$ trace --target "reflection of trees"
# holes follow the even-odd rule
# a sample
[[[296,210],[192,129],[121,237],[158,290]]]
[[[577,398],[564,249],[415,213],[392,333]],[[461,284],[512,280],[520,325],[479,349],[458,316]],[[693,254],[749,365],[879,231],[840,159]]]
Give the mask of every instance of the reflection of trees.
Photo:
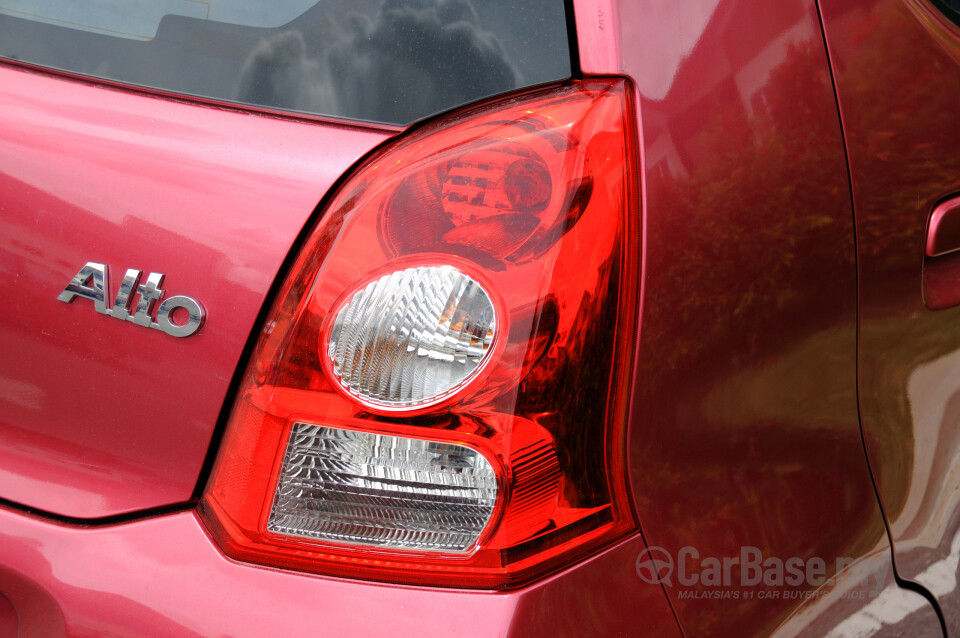
[[[921,297],[926,219],[937,201],[960,190],[960,132],[955,111],[960,100],[960,49],[956,32],[938,21],[936,10],[920,0],[877,0],[827,21],[838,52],[838,90],[844,112],[858,218],[861,289],[861,409],[870,458],[897,550],[899,575],[937,589],[922,573],[948,556],[956,517],[952,466],[957,454],[955,403],[960,373],[954,361],[960,345],[959,308],[927,311]],[[939,599],[948,627],[957,626],[957,600],[954,589]],[[937,360],[937,382],[918,387],[919,379],[929,379],[929,372],[915,375],[923,365]],[[917,488],[919,498],[908,503],[911,487]],[[919,455],[913,440],[926,443]]]
[[[684,362],[694,368],[693,359],[718,347],[755,353],[778,344],[782,335],[769,327],[777,322],[806,323],[809,334],[830,325],[839,311],[851,309],[854,247],[842,156],[834,149],[824,155],[824,140],[837,140],[836,118],[824,113],[822,105],[833,100],[826,78],[811,76],[808,71],[823,54],[817,42],[791,47],[787,59],[774,70],[758,104],[767,106],[757,113],[758,123],[744,119],[741,103],[718,99],[711,104],[711,121],[694,142],[699,151],[691,176],[683,180],[656,173],[649,188],[661,202],[669,202],[671,210],[653,226],[649,243],[670,245],[671,260],[662,282],[650,294],[644,338],[656,351],[658,363],[674,370]],[[749,140],[756,131],[760,139],[734,148],[729,144],[734,138]],[[671,340],[653,331],[659,329],[671,331]],[[838,275],[848,285],[823,285],[837,282]]]
[[[356,119],[405,124],[455,106],[519,87],[521,79],[496,35],[483,28],[470,0],[389,0],[385,2],[343,3],[330,7],[319,7],[262,40],[247,56],[236,89],[237,100],[250,103],[346,117]]]
[[[372,18],[354,13],[346,26],[346,37],[326,53],[331,83],[342,109],[356,117],[382,121],[408,122],[432,113],[519,86],[519,78],[496,35],[483,29],[475,10],[469,0],[388,0]]]
[[[847,129],[854,189],[857,200],[862,304],[861,371],[863,417],[877,478],[888,514],[895,518],[905,504],[913,454],[913,422],[906,390],[909,375],[920,365],[960,348],[960,333],[956,329],[956,312],[952,310],[929,313],[922,310],[921,288],[926,218],[936,200],[960,188],[960,159],[956,110],[960,93],[955,62],[900,2],[881,2],[861,17],[849,44],[856,53],[842,59],[838,83]]]
[[[643,317],[638,418],[632,440],[632,473],[640,518],[649,542],[675,551],[685,545],[695,546],[702,556],[734,557],[744,545],[757,547],[765,557],[823,557],[829,565],[836,556],[862,556],[882,537],[883,529],[863,455],[856,409],[856,294],[854,230],[840,130],[822,42],[817,37],[789,45],[758,91],[744,97],[728,76],[695,104],[684,103],[682,76],[663,103],[646,103],[645,122],[656,121],[657,110],[666,124],[657,133],[671,136],[687,172],[648,171],[647,290]],[[765,635],[801,603],[797,600],[743,600],[729,604],[673,598],[686,630],[697,635]]]
[[[956,152],[956,106],[960,100],[960,90],[948,68],[957,66],[942,53],[936,56],[927,33],[920,28],[904,28],[904,19],[913,20],[897,2],[880,3],[864,22],[863,34],[857,43],[858,53],[840,73],[841,98],[848,130],[854,185],[858,203],[860,241],[863,264],[865,302],[882,295],[892,296],[891,282],[903,287],[894,293],[916,297],[923,238],[928,210],[926,204],[960,185],[960,156]]]

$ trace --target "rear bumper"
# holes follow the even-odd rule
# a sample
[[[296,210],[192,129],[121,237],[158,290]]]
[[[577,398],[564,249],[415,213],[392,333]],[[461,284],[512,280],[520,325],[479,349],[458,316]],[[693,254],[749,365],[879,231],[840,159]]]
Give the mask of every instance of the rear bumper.
[[[0,507],[0,591],[15,607],[21,636],[258,636],[297,634],[307,631],[314,636],[552,636],[621,635],[680,636],[661,587],[643,582],[633,567],[644,543],[636,535],[582,563],[531,587],[508,593],[415,588],[336,579],[241,564],[224,557],[192,510],[127,523],[94,527],[70,526]]]

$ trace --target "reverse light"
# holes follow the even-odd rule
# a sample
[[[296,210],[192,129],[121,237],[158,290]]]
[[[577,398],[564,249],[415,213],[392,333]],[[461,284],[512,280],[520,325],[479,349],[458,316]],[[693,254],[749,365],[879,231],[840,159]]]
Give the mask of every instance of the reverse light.
[[[476,373],[491,347],[496,331],[495,313],[489,296],[477,282],[450,266],[432,266],[406,269],[382,276],[355,293],[336,311],[334,324],[330,330],[327,354],[333,375],[342,387],[362,401],[381,408],[397,408],[417,406],[435,402],[465,382]]]
[[[492,515],[498,490],[496,476],[491,464],[479,452],[461,445],[295,423],[292,428],[267,526],[269,532],[389,548],[461,552],[473,546]]]
[[[240,386],[220,452],[201,504],[201,516],[227,554],[240,560],[334,575],[413,584],[502,589],[520,586],[571,564],[636,529],[627,496],[624,457],[625,416],[635,332],[638,279],[638,190],[630,94],[625,80],[597,80],[568,83],[465,109],[400,136],[362,163],[333,196],[306,242],[276,301]]]

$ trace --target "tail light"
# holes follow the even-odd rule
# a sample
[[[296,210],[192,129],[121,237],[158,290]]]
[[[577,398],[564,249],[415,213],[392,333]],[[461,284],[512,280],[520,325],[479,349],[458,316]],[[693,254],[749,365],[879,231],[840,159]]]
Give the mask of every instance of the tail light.
[[[328,574],[414,584],[490,588],[513,588],[563,567],[635,529],[626,493],[623,443],[638,280],[638,191],[630,97],[624,80],[579,81],[462,111],[398,138],[359,167],[337,192],[311,234],[277,300],[240,387],[217,462],[201,504],[202,516],[227,555],[243,560]]]

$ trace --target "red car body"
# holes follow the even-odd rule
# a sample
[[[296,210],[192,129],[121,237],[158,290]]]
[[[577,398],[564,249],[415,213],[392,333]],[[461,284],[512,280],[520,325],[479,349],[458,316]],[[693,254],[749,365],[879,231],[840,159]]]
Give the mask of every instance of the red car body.
[[[638,308],[623,462],[636,529],[533,582],[500,591],[378,582],[259,565],[228,557],[198,511],[238,383],[267,314],[313,222],[315,209],[378,145],[408,135],[404,128],[256,109],[128,87],[7,59],[0,68],[0,295],[8,306],[0,319],[0,634],[30,636],[267,636],[308,631],[317,635],[927,636],[960,635],[958,421],[960,277],[949,228],[951,198],[960,192],[960,28],[929,0],[576,0],[568,7],[575,29],[574,77],[625,77],[635,106],[640,250],[635,282]],[[194,337],[180,339],[113,320],[82,300],[65,305],[56,298],[87,261],[110,266],[110,301],[126,268],[165,274],[164,289],[202,300],[207,319]],[[743,581],[748,555],[803,567],[806,579]],[[709,581],[710,557],[737,582]],[[681,556],[694,557],[697,579],[678,571]]]

